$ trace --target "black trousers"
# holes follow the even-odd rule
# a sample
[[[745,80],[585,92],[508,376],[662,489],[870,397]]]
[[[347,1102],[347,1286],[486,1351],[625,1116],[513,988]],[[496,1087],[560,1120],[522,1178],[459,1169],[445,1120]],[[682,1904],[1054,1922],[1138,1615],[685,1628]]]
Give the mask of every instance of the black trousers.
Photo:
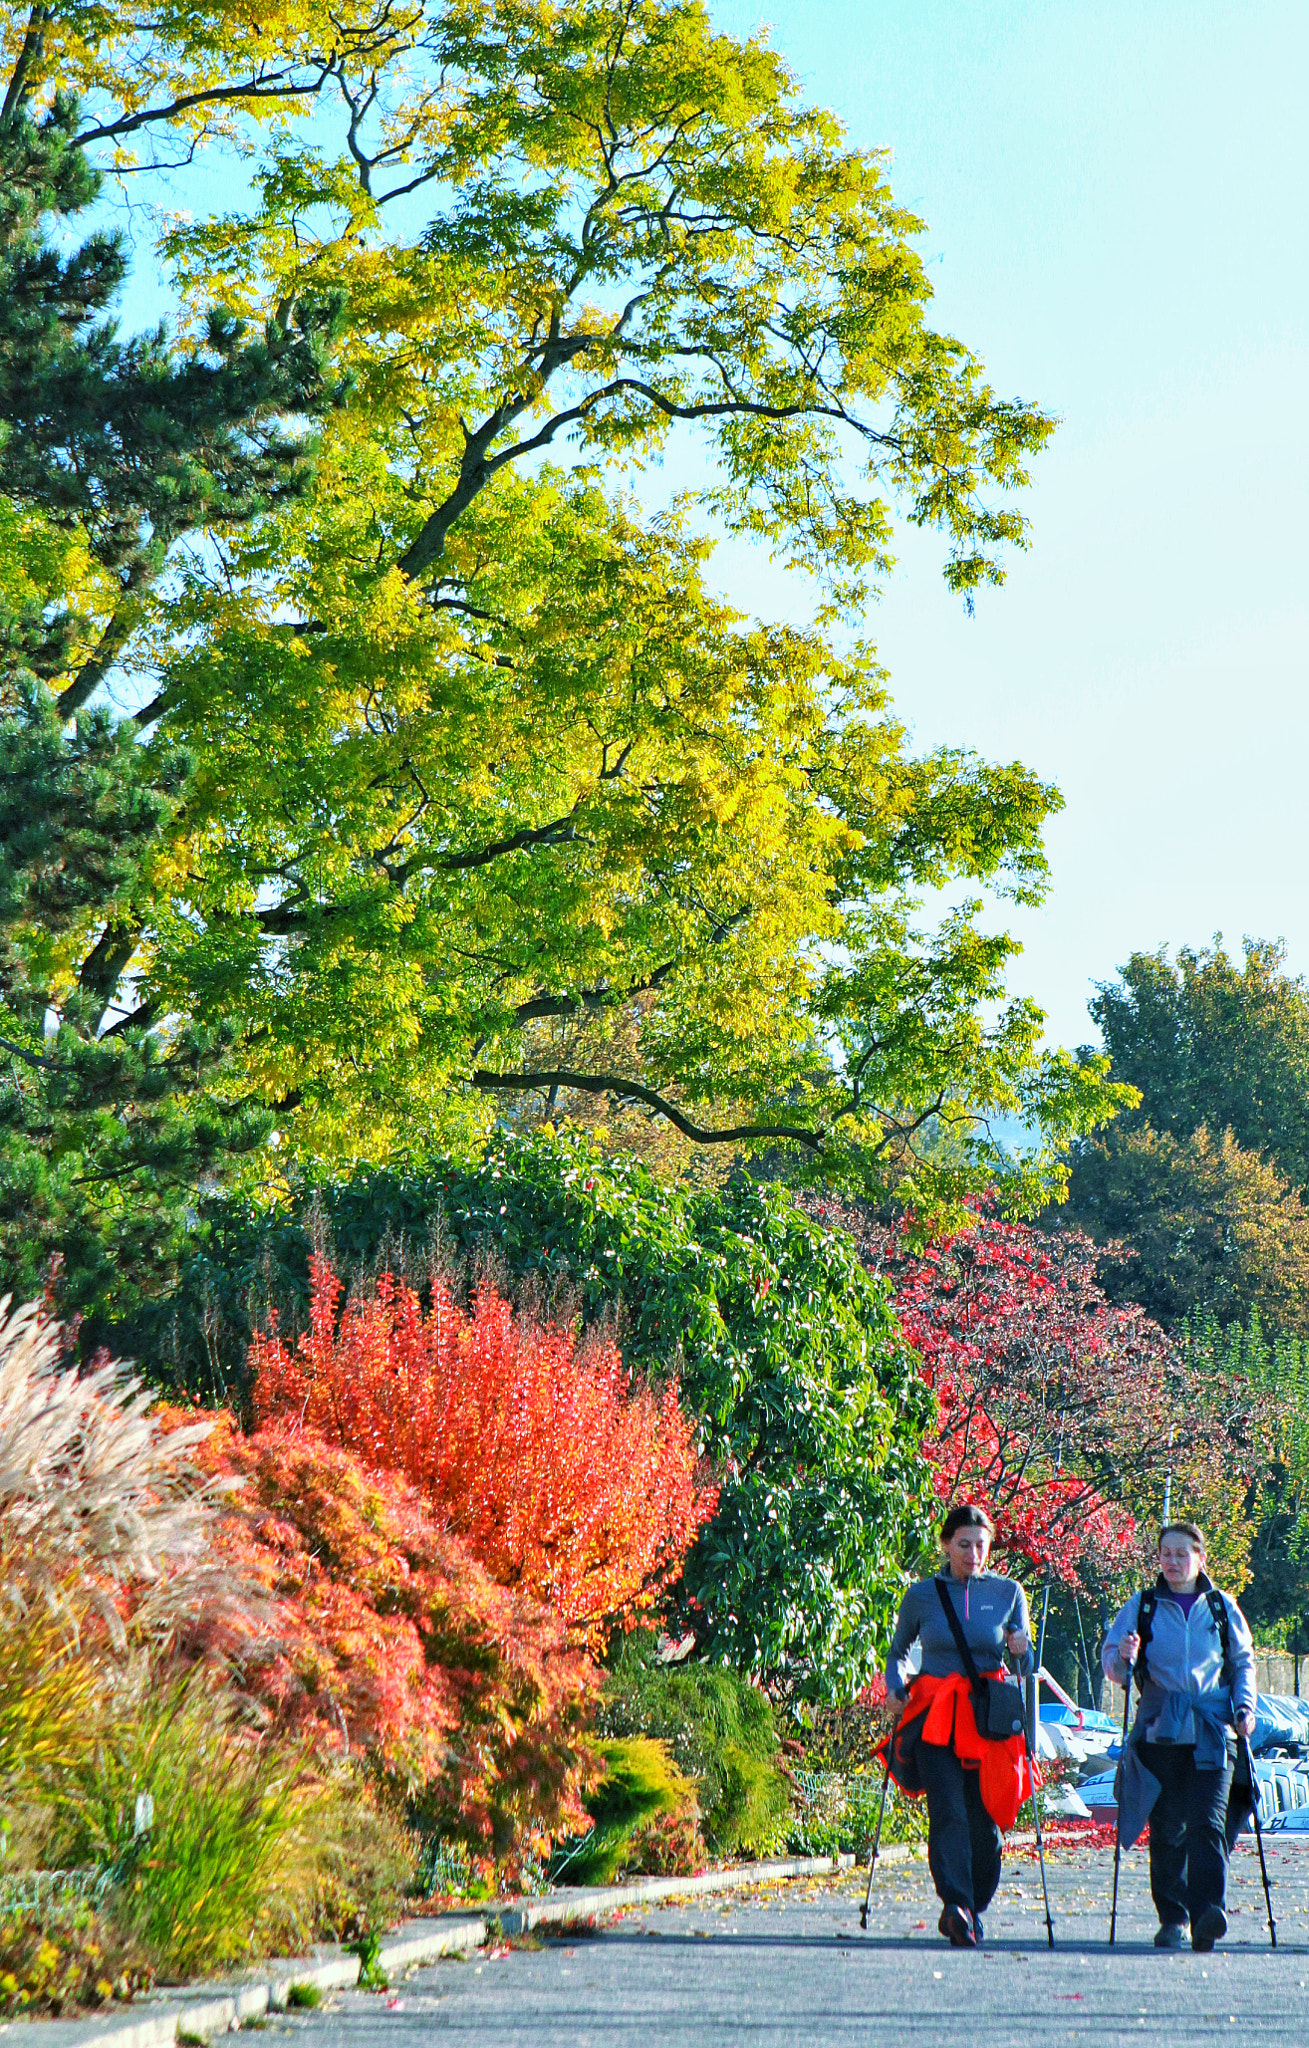
[[[1196,1769],[1193,1746],[1142,1742],[1139,1755],[1146,1768],[1160,1780],[1160,1795],[1150,1815],[1150,1864],[1152,1896],[1161,1924],[1193,1924],[1207,1905],[1224,1906],[1227,1869],[1226,1819],[1233,1767]]]
[[[983,1805],[977,1769],[965,1769],[952,1748],[921,1740],[917,1746],[918,1768],[927,1798],[929,1822],[928,1863],[935,1888],[943,1903],[959,1905],[980,1913],[988,1906],[998,1886],[1001,1871],[1002,1841],[1000,1830]]]

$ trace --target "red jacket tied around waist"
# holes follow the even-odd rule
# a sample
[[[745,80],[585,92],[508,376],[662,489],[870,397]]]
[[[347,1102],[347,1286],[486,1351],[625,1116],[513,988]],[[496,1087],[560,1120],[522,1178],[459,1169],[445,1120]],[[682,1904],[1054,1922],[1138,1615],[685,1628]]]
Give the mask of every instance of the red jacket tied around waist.
[[[896,1725],[875,1751],[903,1791],[916,1798],[922,1793],[913,1753],[918,1741],[952,1747],[961,1764],[978,1770],[982,1805],[1004,1832],[1013,1827],[1019,1808],[1032,1791],[1032,1775],[1022,1734],[1014,1735],[1002,1741],[983,1738],[978,1732],[970,1683],[963,1673],[942,1676],[920,1673],[911,1683],[907,1704]]]

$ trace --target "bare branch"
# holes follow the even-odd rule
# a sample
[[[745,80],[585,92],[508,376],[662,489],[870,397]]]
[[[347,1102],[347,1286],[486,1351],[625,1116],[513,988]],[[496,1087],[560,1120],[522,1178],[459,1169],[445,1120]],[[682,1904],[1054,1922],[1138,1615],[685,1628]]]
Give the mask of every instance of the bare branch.
[[[607,1094],[644,1103],[671,1122],[684,1135],[701,1144],[734,1143],[757,1139],[796,1142],[815,1152],[823,1150],[824,1137],[813,1130],[779,1124],[740,1125],[717,1130],[697,1126],[671,1102],[643,1084],[615,1075],[582,1074],[564,1070],[505,1074],[476,1069],[471,1078],[472,1085],[482,1091],[518,1093],[566,1087],[590,1094]]]

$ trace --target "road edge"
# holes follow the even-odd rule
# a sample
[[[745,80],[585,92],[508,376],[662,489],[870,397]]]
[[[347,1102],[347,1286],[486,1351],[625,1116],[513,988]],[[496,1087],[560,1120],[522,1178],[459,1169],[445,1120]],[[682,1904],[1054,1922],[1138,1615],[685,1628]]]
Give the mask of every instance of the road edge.
[[[604,1887],[576,1887],[539,1896],[489,1902],[473,1913],[452,1913],[405,1923],[380,1943],[376,1966],[389,1980],[416,1966],[477,1950],[493,1938],[524,1934],[544,1924],[567,1924],[628,1908],[802,1878],[837,1875],[854,1867],[854,1856],[778,1858],[685,1876],[640,1878]],[[303,1958],[280,1959],[238,1983],[199,1984],[110,2016],[98,2014],[85,2019],[12,2021],[44,2048],[175,2048],[233,2031],[273,2010],[284,2010],[298,1987],[325,1992],[352,1987],[359,1981],[359,1956],[339,1947],[324,1947]],[[879,1863],[906,1860],[923,1852],[915,1845],[888,1845],[879,1852]]]

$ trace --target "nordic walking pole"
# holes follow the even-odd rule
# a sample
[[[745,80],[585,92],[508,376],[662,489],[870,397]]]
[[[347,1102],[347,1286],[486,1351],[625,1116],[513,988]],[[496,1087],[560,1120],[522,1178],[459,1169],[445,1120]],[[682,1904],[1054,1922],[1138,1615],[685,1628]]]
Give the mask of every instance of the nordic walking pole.
[[[1041,1866],[1041,1895],[1045,1900],[1045,1926],[1051,1947],[1055,1946],[1055,1924],[1051,1918],[1051,1896],[1045,1877],[1045,1844],[1041,1839],[1041,1789],[1037,1783],[1037,1759],[1032,1758],[1032,1739],[1028,1730],[1040,1725],[1037,1703],[1041,1697],[1041,1673],[1033,1670],[1030,1679],[1030,1709],[1022,1727],[1022,1748],[1026,1754],[1026,1773],[1032,1784],[1032,1820],[1037,1828],[1037,1861]]]
[[[866,1932],[876,1860],[878,1852],[889,1785],[889,1737],[888,1750],[878,1817],[870,1858],[868,1880],[865,1899],[860,1910],[860,1927]]]
[[[1264,1888],[1271,1946],[1275,1950],[1277,1946],[1276,1924],[1273,1912],[1270,1883],[1267,1872],[1259,1811],[1259,1787],[1248,1736],[1242,1731],[1238,1737],[1244,1749],[1246,1765],[1249,1772],[1253,1807],[1254,1826],[1262,1880]]]
[[[1115,1942],[1121,1851],[1121,1797],[1116,1803],[1115,1820],[1115,1849],[1112,1904],[1109,1937],[1109,1945],[1113,1946]],[[1121,1795],[1123,1765],[1128,1737],[1131,1698],[1132,1665],[1129,1661],[1126,1669],[1122,1741],[1119,1764],[1119,1791]]]
[[[1039,1790],[1036,1773],[1037,1767],[1026,1725],[1023,1732],[1031,1782],[1031,1796],[1049,1947],[1053,1950],[1055,1942],[1044,1860],[1039,1804]],[[1032,1721],[1035,1726],[1038,1722],[1037,1705],[1039,1694],[1039,1677],[1034,1674],[1031,1679]]]

